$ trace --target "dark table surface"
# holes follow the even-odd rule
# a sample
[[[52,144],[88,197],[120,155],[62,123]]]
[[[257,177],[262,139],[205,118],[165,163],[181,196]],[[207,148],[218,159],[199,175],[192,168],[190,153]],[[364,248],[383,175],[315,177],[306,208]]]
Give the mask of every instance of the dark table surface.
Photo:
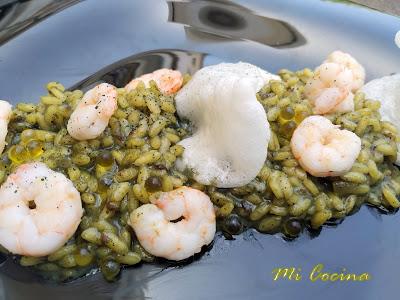
[[[388,13],[393,15],[400,16],[400,1],[396,0],[352,0],[352,2],[353,2],[367,6],[380,11]]]

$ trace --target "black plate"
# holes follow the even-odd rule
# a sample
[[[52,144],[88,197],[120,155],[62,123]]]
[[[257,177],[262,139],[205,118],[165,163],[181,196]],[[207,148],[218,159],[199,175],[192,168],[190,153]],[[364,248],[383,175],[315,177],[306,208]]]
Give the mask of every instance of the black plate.
[[[67,86],[86,88],[99,81],[106,81],[121,86],[132,77],[162,67],[173,67],[185,72],[193,72],[202,66],[223,61],[247,61],[274,72],[283,67],[294,69],[317,66],[331,50],[341,49],[354,55],[366,68],[369,79],[400,71],[400,51],[393,42],[396,31],[400,29],[400,19],[361,7],[333,1],[302,0],[236,1],[192,1],[128,0],[56,1],[49,0],[19,1],[7,0],[8,6],[0,9],[0,98],[14,101],[36,101],[43,92],[46,81],[58,80]],[[3,299],[98,299],[319,299],[394,299],[398,297],[400,253],[399,215],[384,215],[364,206],[360,211],[336,227],[326,227],[313,239],[308,233],[291,242],[284,241],[281,236],[263,235],[251,230],[229,242],[218,235],[211,250],[185,266],[151,265],[147,264],[123,270],[121,278],[116,283],[106,283],[99,273],[67,284],[57,285],[43,282],[31,273],[7,260],[0,265]],[[365,282],[311,282],[307,276],[316,264],[324,264],[324,270],[331,272],[370,273],[371,279]],[[303,275],[301,280],[273,279],[273,270],[280,267],[293,267]]]

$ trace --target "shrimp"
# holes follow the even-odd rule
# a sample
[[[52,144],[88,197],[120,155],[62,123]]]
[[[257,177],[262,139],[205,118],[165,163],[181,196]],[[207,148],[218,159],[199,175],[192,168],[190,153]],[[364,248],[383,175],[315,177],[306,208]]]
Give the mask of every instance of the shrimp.
[[[71,115],[67,125],[68,133],[74,138],[78,140],[84,140],[93,139],[99,136],[106,128],[110,119],[117,107],[117,91],[114,86],[106,83],[103,83],[86,92]]]
[[[156,256],[163,257],[172,260],[181,260],[189,257],[201,251],[201,247],[208,244],[213,240],[216,230],[216,223],[213,205],[208,196],[204,193],[198,190],[187,187],[182,187],[170,192],[162,193],[160,197],[152,202],[154,204],[146,204],[141,206],[132,212],[130,216],[130,224],[134,230],[139,241],[146,251]],[[177,222],[170,222],[181,217],[184,218]]]
[[[354,58],[350,54],[339,51],[333,51],[327,58],[324,62],[330,62],[339,64],[345,67],[351,71],[353,77],[351,83],[351,91],[354,92],[361,88],[364,84],[365,80],[365,70],[363,66]]]
[[[317,114],[323,114],[337,112],[346,112],[354,110],[353,93],[363,86],[365,78],[365,71],[362,65],[357,62],[351,55],[340,51],[333,51],[320,66],[316,68],[314,75],[307,83],[305,87],[305,94],[310,101],[314,106],[314,112]]]
[[[12,111],[11,107],[12,108],[11,104],[6,101],[2,100],[0,100],[0,154],[2,153],[4,149],[6,144],[5,140],[8,130],[8,125],[11,115]]]
[[[323,114],[335,112],[341,112],[352,111],[354,110],[353,93],[351,92],[352,80],[353,76],[351,71],[343,66],[336,63],[324,63],[317,67],[313,77],[306,84],[304,92],[307,97],[314,107],[314,113],[319,114]]]
[[[339,176],[349,171],[359,154],[361,149],[361,139],[355,134],[347,130],[342,130],[338,128],[339,126],[332,124],[329,119],[322,116],[310,116],[303,120],[296,129],[293,134],[290,145],[294,156],[298,161],[302,168],[312,175],[318,177],[335,176]]]
[[[80,222],[83,212],[80,195],[70,180],[60,173],[51,170],[43,163],[36,162],[20,165],[15,172],[8,176],[7,180],[0,188],[0,244],[13,254],[39,257],[51,254],[62,246],[75,232]]]
[[[152,73],[145,74],[139,77],[134,79],[127,84],[125,88],[128,92],[136,88],[139,82],[143,82],[147,88],[151,80],[154,80],[161,92],[168,95],[175,93],[182,87],[183,83],[183,78],[180,72],[164,68],[155,71]]]

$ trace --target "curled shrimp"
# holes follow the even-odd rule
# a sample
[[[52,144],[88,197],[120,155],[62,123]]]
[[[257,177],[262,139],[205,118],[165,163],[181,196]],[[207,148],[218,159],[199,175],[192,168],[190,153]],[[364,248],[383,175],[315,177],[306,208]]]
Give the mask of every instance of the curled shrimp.
[[[204,193],[198,190],[187,187],[182,187],[170,192],[162,193],[160,197],[151,204],[146,204],[141,206],[131,213],[130,218],[130,224],[134,230],[139,241],[146,251],[156,256],[163,257],[172,260],[181,260],[189,257],[201,251],[201,247],[208,244],[213,240],[216,229],[216,223],[213,205],[208,196]],[[170,221],[183,217],[181,221],[175,222]]]
[[[345,67],[350,70],[352,74],[351,87],[351,91],[354,92],[361,88],[364,84],[365,80],[365,70],[363,66],[354,58],[350,54],[339,51],[335,51],[330,54],[324,62],[329,62],[336,63]]]
[[[134,79],[127,84],[125,88],[128,92],[136,88],[139,82],[143,82],[147,88],[151,80],[153,80],[156,82],[157,86],[162,93],[169,95],[177,92],[182,86],[183,82],[183,78],[180,72],[164,68],[155,71],[151,73],[145,74],[139,77]]]
[[[359,154],[361,149],[361,139],[355,134],[347,130],[342,130],[338,128],[339,126],[332,124],[329,119],[322,116],[310,116],[303,120],[296,129],[293,134],[290,145],[294,156],[305,171],[316,177],[337,176],[341,175],[349,171]]]
[[[99,136],[107,126],[110,119],[117,107],[117,91],[114,86],[106,83],[103,83],[86,92],[71,115],[67,125],[68,133],[74,138],[78,140],[84,140],[93,139]]]
[[[341,112],[352,111],[354,110],[353,95],[351,91],[351,86],[352,74],[350,70],[336,63],[324,63],[315,69],[314,76],[306,84],[304,92],[306,96],[310,101],[314,108],[314,114],[325,114],[335,112]]]
[[[8,130],[8,125],[12,111],[12,107],[11,104],[6,101],[2,100],[0,100],[0,154],[2,153],[6,144],[5,140]]]
[[[364,69],[353,57],[346,53],[339,51],[333,51],[328,57],[320,66],[315,69],[314,75],[307,83],[305,87],[305,94],[314,107],[314,113],[319,114],[324,114],[336,112],[346,112],[354,110],[353,92],[360,88],[364,83],[365,77],[365,73]]]
[[[70,180],[60,173],[50,170],[45,164],[36,162],[21,165],[7,179],[0,189],[0,244],[14,254],[30,256],[44,256],[52,253],[62,246],[75,232],[80,222],[83,212],[80,195]]]

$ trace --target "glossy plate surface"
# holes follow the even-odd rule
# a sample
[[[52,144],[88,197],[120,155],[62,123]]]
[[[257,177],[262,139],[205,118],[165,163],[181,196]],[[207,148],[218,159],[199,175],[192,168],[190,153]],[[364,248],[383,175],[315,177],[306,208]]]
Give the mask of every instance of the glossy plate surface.
[[[281,68],[297,69],[317,66],[329,52],[338,49],[351,53],[365,66],[369,79],[400,71],[400,50],[393,42],[395,34],[400,28],[400,19],[361,7],[332,1],[302,0],[268,0],[203,1],[121,0],[57,1],[47,0],[18,2],[10,0],[7,7],[0,10],[0,98],[9,99],[14,103],[21,101],[37,101],[48,81],[60,81],[66,86],[86,89],[97,82],[104,81],[122,86],[131,78],[162,67],[169,67],[192,73],[203,66],[220,62],[247,61],[275,73]],[[213,249],[184,266],[142,264],[138,267],[125,269],[117,283],[106,283],[99,274],[62,285],[55,285],[40,281],[35,275],[5,259],[0,259],[0,299],[75,299],[269,299],[394,299],[398,297],[400,258],[400,214],[385,215],[364,206],[358,213],[347,218],[338,227],[326,227],[313,239],[307,232],[295,241],[287,242],[278,235],[263,235],[249,230],[231,242],[217,235]],[[328,272],[368,273],[372,280],[365,282],[311,282],[308,277],[312,267],[321,263]],[[280,267],[295,267],[303,277],[298,281],[285,279],[274,281],[272,271]]]

